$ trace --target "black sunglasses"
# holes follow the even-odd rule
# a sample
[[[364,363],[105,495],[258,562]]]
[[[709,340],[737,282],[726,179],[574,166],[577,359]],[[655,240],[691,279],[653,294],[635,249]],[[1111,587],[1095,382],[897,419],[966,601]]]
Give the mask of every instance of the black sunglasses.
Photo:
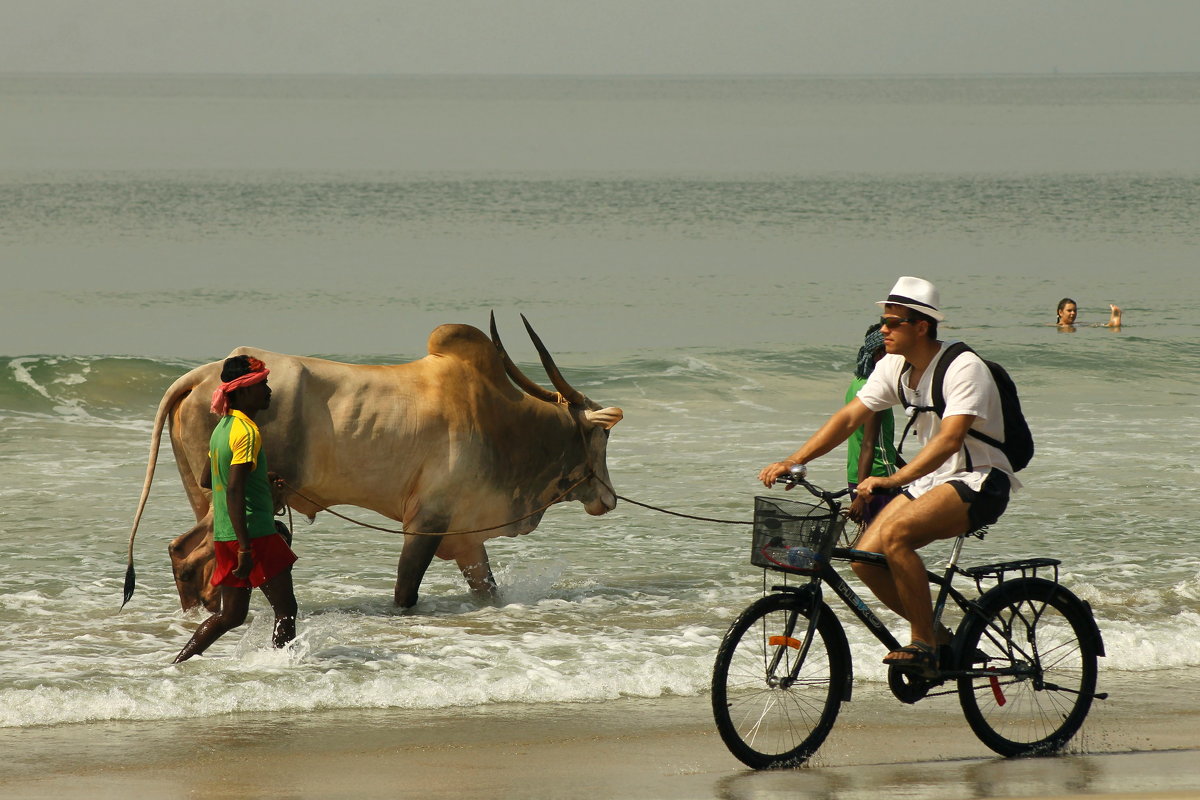
[[[890,316],[881,316],[879,319],[880,327],[895,328],[907,323],[914,323],[920,321],[915,318],[906,318]]]

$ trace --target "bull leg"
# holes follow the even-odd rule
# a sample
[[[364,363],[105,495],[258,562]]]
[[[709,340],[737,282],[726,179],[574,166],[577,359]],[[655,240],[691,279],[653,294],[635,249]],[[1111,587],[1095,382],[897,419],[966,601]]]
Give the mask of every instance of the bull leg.
[[[211,612],[217,612],[220,607],[220,599],[215,587],[211,586],[209,581],[213,568],[212,517],[210,512],[191,529],[170,542],[169,553],[181,606],[185,611],[202,604]]]
[[[484,544],[479,542],[457,557],[456,562],[471,590],[478,597],[485,600],[494,601],[498,598],[497,585],[490,567],[488,556]]]
[[[421,581],[443,537],[435,535],[419,535],[407,534],[405,539],[398,565],[398,572],[394,595],[395,604],[403,608],[410,608],[416,604]]]

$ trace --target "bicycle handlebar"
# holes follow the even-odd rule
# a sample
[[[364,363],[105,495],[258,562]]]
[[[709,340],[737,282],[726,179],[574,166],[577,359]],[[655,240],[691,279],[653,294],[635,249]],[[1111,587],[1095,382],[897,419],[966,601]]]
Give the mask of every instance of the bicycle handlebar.
[[[832,505],[832,501],[850,494],[851,489],[845,488],[835,492],[829,492],[811,483],[806,478],[808,468],[800,463],[791,467],[788,472],[778,477],[777,481],[789,486],[800,486],[806,489],[814,496]]]

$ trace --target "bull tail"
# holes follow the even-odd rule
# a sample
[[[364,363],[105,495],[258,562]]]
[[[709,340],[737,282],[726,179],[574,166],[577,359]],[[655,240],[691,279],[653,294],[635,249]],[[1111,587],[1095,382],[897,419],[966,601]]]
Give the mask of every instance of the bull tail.
[[[147,469],[139,501],[133,521],[128,543],[127,564],[124,583],[122,608],[128,603],[135,591],[136,575],[133,560],[134,542],[147,502],[154,475],[159,452],[162,432],[170,413],[178,403],[192,391],[199,382],[198,370],[193,370],[176,380],[161,399],[156,413],[150,445]]]

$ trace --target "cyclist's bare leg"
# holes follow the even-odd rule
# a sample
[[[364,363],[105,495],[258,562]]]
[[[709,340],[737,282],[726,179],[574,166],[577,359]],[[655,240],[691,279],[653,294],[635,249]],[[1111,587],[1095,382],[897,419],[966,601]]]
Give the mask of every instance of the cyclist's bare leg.
[[[888,569],[857,563],[853,565],[856,573],[884,604],[908,620],[911,626],[912,640],[932,646],[937,642],[933,627],[932,600],[924,563],[917,551],[931,542],[956,536],[968,529],[968,505],[962,501],[954,487],[944,484],[933,489],[914,500],[901,496],[892,501],[865,533],[859,545],[861,549],[882,552],[888,559]],[[906,660],[912,656],[906,653],[897,653],[892,660]]]
[[[901,601],[888,568],[867,563],[854,561],[850,564],[855,573],[880,601],[896,614],[907,620],[908,615]],[[900,507],[908,505],[913,501],[903,495],[899,495],[886,505],[855,543],[854,548],[870,552],[883,552],[881,529],[887,527],[889,518],[900,511]]]

